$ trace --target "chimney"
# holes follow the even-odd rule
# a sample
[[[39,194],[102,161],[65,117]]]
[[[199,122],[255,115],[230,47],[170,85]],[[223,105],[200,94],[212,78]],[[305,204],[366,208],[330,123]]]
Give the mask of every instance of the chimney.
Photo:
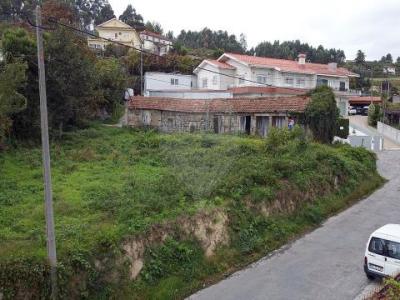
[[[332,71],[336,71],[337,69],[337,63],[335,62],[330,62],[332,63],[328,63],[328,69]]]
[[[299,54],[298,57],[298,62],[300,65],[304,65],[306,61],[306,54]]]

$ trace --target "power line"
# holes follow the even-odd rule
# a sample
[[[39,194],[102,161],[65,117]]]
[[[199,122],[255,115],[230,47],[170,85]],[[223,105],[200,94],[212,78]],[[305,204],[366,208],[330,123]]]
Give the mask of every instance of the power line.
[[[150,52],[149,52],[131,45],[127,45],[123,43],[106,38],[102,37],[100,37],[90,32],[85,31],[63,23],[58,21],[53,17],[49,17],[48,21],[73,31],[79,32],[86,35],[91,36],[97,39],[101,39],[109,42],[115,44],[125,47],[130,48],[142,53],[160,58],[167,60],[169,58]],[[259,85],[263,85],[272,87],[273,85],[272,84],[262,83],[255,81],[232,75],[227,74],[216,71],[211,70],[201,67],[198,66],[197,68],[205,71],[219,75],[225,76],[231,78],[238,79],[242,81],[259,84]],[[193,66],[188,64],[183,63],[181,64],[192,68],[193,68]],[[170,59],[168,60],[175,62],[175,61]]]
[[[176,60],[150,52],[137,47],[125,44],[111,39],[98,36],[95,34],[72,26],[58,21],[55,17],[49,17],[48,20],[50,22],[68,29],[68,30],[78,32],[94,38],[103,40],[113,44],[128,48],[133,49],[141,53],[163,59],[166,61],[171,61],[176,64]],[[273,84],[263,83],[249,79],[244,78],[239,76],[231,75],[216,71],[208,69],[203,67],[198,66],[195,68],[211,73],[218,75],[224,76],[230,78],[237,79],[243,82],[247,82],[255,84],[258,86],[275,87]],[[282,88],[297,90],[303,87],[293,87],[287,86]],[[194,66],[190,64],[184,63],[180,63],[183,65],[194,69]],[[314,80],[308,79],[304,79],[304,82],[314,82]],[[52,30],[55,28],[51,28]]]

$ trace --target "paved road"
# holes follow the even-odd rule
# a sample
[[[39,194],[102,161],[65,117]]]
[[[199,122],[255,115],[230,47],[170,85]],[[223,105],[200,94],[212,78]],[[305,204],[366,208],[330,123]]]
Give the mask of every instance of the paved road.
[[[353,299],[371,285],[363,273],[363,264],[365,245],[370,233],[380,226],[389,223],[400,223],[400,151],[386,151],[379,154],[378,166],[382,175],[390,180],[385,186],[367,198],[345,211],[329,219],[319,228],[298,240],[284,249],[269,257],[263,259],[246,269],[238,272],[217,284],[192,295],[190,299],[222,300],[227,299],[321,299],[325,300],[334,299]]]

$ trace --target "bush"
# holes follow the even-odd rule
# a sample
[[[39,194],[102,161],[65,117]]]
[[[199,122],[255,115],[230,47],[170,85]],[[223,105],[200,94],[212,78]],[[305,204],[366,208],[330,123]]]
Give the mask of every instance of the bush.
[[[313,134],[315,140],[324,143],[331,143],[337,131],[338,122],[339,116],[339,110],[336,103],[335,96],[331,88],[326,86],[322,86],[315,89],[311,94],[311,100],[306,109],[305,114],[306,123],[310,128]]]

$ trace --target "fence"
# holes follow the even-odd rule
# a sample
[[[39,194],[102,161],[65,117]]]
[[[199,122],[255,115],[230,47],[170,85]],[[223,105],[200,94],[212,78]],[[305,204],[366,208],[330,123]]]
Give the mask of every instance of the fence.
[[[400,144],[400,130],[397,129],[383,123],[379,122],[378,121],[377,128],[378,132],[387,138],[398,144]]]

